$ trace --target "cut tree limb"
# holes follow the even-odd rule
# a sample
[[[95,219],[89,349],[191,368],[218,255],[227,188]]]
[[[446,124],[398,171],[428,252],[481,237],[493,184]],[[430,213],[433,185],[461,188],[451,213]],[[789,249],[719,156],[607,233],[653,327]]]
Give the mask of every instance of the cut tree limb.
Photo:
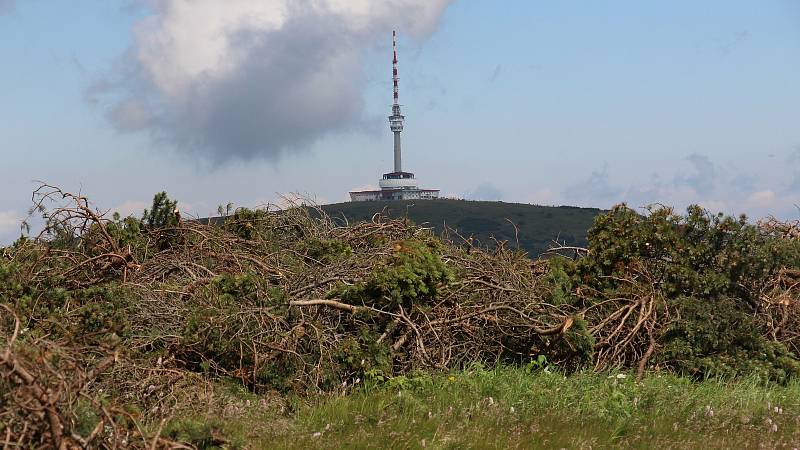
[[[288,305],[297,307],[314,306],[325,306],[351,313],[356,313],[360,311],[366,310],[369,308],[350,305],[336,300],[317,299],[313,300],[300,300],[290,301]]]

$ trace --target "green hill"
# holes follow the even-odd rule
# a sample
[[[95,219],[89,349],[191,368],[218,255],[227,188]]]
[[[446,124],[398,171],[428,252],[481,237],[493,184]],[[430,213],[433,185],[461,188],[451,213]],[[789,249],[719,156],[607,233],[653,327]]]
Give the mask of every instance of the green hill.
[[[514,203],[440,199],[436,200],[406,201],[353,202],[325,205],[320,208],[335,219],[352,222],[370,220],[375,213],[383,212],[390,217],[407,217],[415,223],[434,227],[439,234],[447,227],[453,229],[466,238],[471,236],[485,246],[493,246],[493,238],[508,241],[508,245],[515,247],[518,240],[520,247],[532,256],[536,256],[547,250],[554,240],[570,245],[585,246],[587,232],[596,216],[601,213],[601,209],[562,206],[556,207]]]

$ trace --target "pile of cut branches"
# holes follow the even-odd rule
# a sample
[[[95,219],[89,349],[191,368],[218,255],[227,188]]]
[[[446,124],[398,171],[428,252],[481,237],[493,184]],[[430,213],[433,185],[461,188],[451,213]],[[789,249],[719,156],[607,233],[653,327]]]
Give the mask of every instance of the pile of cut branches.
[[[794,226],[774,221],[752,225],[744,216],[736,218],[710,214],[699,207],[690,207],[686,215],[675,214],[671,208],[654,207],[644,216],[624,206],[619,206],[597,219],[589,234],[590,252],[562,269],[571,275],[571,282],[596,342],[595,368],[602,369],[613,367],[636,367],[640,377],[647,368],[665,368],[701,378],[756,373],[764,378],[783,382],[800,374],[797,356],[798,308],[800,304],[797,275],[800,270],[800,240],[790,233]]]
[[[757,225],[691,208],[685,217],[663,207],[643,215],[621,206],[598,218],[589,235],[589,249],[554,249],[552,257],[535,261],[500,244],[485,250],[469,239],[454,241],[435,236],[431,230],[378,214],[370,222],[344,224],[308,207],[236,211],[212,223],[182,219],[166,194],[159,194],[142,218],[110,216],[94,208],[85,197],[44,184],[33,195],[34,208],[46,222],[41,233],[0,250],[0,290],[2,353],[0,363],[0,437],[17,444],[179,446],[161,437],[164,421],[205,401],[216,382],[234,381],[259,394],[345,391],[366,378],[381,379],[418,370],[453,370],[476,364],[525,364],[542,358],[566,371],[590,366],[596,369],[671,370],[700,377],[754,372],[782,382],[800,374],[797,357],[800,249],[793,225],[774,221]]]

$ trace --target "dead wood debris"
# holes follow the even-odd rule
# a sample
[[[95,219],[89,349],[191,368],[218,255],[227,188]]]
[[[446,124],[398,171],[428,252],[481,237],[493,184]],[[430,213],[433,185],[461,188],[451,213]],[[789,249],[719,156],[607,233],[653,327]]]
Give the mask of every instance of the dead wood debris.
[[[377,214],[370,222],[343,225],[313,207],[232,215],[220,227],[185,219],[168,228],[127,230],[124,224],[93,208],[86,197],[44,184],[33,194],[34,209],[48,218],[40,236],[2,250],[2,259],[14,265],[18,277],[44,302],[54,285],[72,294],[103,286],[120,298],[102,304],[117,311],[127,324],[118,330],[105,330],[105,341],[78,327],[78,335],[63,330],[75,328],[88,307],[69,294],[57,307],[62,326],[14,298],[0,299],[0,439],[6,448],[32,447],[73,448],[99,447],[188,448],[161,436],[165,421],[174,414],[193,407],[192,394],[218,376],[237,379],[256,392],[278,389],[336,390],[358,382],[367,370],[380,370],[387,375],[407,373],[415,369],[455,369],[475,363],[520,362],[544,354],[565,367],[588,362],[598,370],[629,366],[641,377],[656,352],[660,335],[675,315],[646,266],[631,267],[620,295],[611,299],[583,289],[569,294],[582,301],[552,305],[546,283],[549,272],[547,260],[532,261],[524,254],[499,245],[489,252],[470,240],[467,246],[443,242],[429,230]],[[414,241],[451,271],[450,276],[430,282],[412,298],[386,293],[358,301],[346,298],[355,288],[368,285],[413,250]],[[800,271],[786,267],[761,294],[763,308],[771,315],[770,338],[792,345],[799,341]],[[799,225],[771,220],[760,226],[789,239],[800,239]],[[76,429],[78,407],[93,411],[96,426],[81,435]],[[547,257],[581,258],[588,249],[555,246]],[[122,407],[126,402],[136,404],[143,416],[138,418]],[[423,269],[410,267],[414,277],[426,278]]]

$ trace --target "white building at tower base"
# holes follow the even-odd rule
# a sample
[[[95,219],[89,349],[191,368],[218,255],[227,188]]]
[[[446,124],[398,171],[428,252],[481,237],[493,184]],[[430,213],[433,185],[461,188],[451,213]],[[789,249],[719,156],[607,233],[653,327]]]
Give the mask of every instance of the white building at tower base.
[[[413,173],[407,172],[393,172],[382,175],[384,176],[379,182],[380,189],[376,190],[349,191],[351,201],[355,202],[362,201],[405,200],[415,200],[434,199],[439,197],[440,190],[436,189],[420,189],[415,178]]]

